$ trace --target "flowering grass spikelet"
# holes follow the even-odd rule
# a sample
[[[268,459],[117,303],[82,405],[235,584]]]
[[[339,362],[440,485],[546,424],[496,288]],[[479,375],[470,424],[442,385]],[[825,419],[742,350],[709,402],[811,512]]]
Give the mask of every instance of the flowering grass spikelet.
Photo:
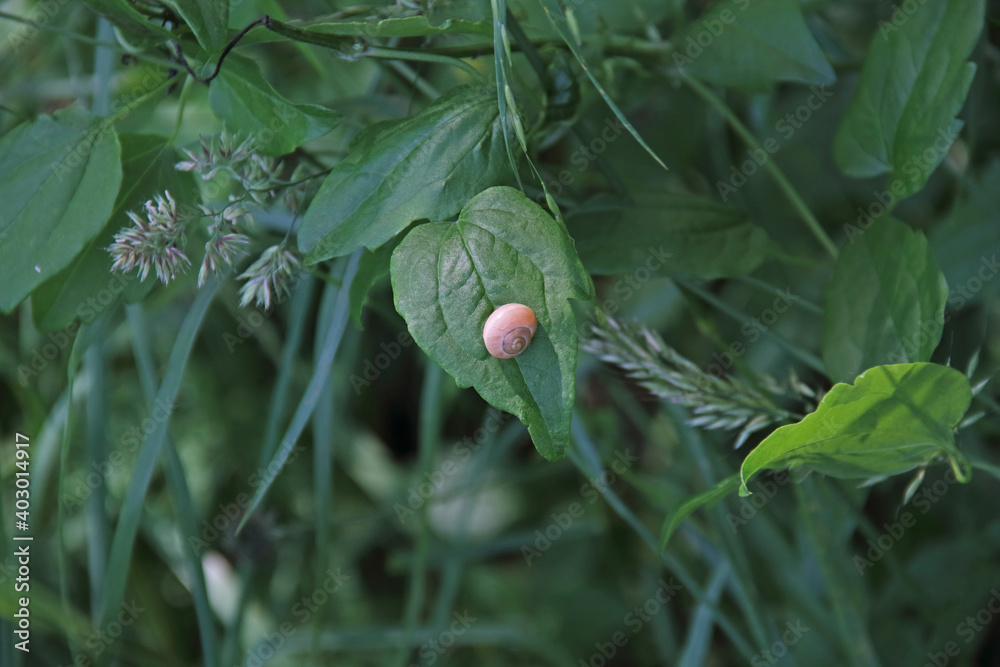
[[[160,281],[167,285],[179,272],[183,272],[190,262],[181,248],[185,241],[183,223],[177,213],[177,205],[168,190],[145,203],[146,219],[131,211],[127,214],[134,224],[130,227],[121,229],[114,237],[114,242],[108,249],[113,258],[112,271],[127,272],[138,266],[140,280],[144,280],[152,269]]]
[[[216,274],[222,269],[223,265],[232,266],[232,260],[243,248],[249,241],[248,237],[235,231],[231,225],[224,226],[220,223],[215,223],[209,227],[210,237],[205,246],[205,253],[198,276],[198,286],[201,287],[210,275]]]
[[[583,340],[582,348],[606,362],[619,367],[630,377],[658,397],[690,409],[692,415],[686,422],[691,426],[706,429],[740,430],[734,448],[741,446],[751,434],[770,425],[800,419],[802,415],[786,410],[777,403],[782,399],[794,399],[808,407],[819,399],[814,391],[792,375],[786,387],[767,374],[756,374],[754,385],[736,376],[721,377],[703,370],[665,343],[657,332],[636,324],[622,324],[609,317],[605,325],[592,327],[590,337]]]
[[[289,293],[296,274],[302,265],[297,255],[280,245],[276,245],[267,249],[239,278],[248,282],[240,288],[240,304],[242,308],[252,301],[266,309],[270,308],[272,299]]]

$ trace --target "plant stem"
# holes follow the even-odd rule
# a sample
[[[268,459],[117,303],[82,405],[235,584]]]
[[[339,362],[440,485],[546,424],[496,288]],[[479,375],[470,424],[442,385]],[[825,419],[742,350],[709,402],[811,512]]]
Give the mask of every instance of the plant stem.
[[[767,159],[763,166],[771,175],[816,238],[834,260],[838,257],[838,249],[806,204],[773,159]],[[751,149],[764,151],[759,141],[726,104],[706,86],[696,79],[681,73],[680,78],[700,97],[723,116],[729,124]]]

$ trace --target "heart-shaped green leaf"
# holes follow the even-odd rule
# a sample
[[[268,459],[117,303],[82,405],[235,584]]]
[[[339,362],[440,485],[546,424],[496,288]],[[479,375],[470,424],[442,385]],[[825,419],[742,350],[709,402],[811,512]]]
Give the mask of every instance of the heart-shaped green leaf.
[[[494,187],[474,197],[461,212],[457,222],[438,222],[420,225],[408,233],[392,256],[390,272],[396,306],[418,345],[462,386],[472,386],[492,405],[518,416],[526,425],[537,449],[545,459],[556,460],[566,455],[574,397],[578,338],[577,323],[569,299],[592,299],[593,288],[564,227],[519,191],[508,187]],[[501,360],[489,355],[483,341],[483,323],[496,308],[507,303],[521,303],[534,310],[539,326],[529,347],[517,357]]]
[[[686,195],[661,194],[639,197],[633,204],[609,197],[597,198],[568,216],[567,224],[583,263],[592,274],[630,273],[641,267],[667,275],[706,279],[745,275],[758,267],[765,257],[769,240],[765,230],[750,223],[744,214],[735,208],[705,199]]]
[[[70,108],[19,126],[0,139],[0,203],[0,312],[9,312],[36,287],[63,269],[101,231],[109,217],[121,182],[120,145],[113,127],[102,119],[76,108]]]
[[[752,2],[748,0],[722,0],[715,3],[705,15],[691,23],[685,32],[674,40],[673,63],[682,71],[708,82],[753,90],[765,90],[780,81],[795,81],[817,84],[831,84],[836,78],[833,70],[805,23],[798,0],[772,0]]]
[[[337,127],[342,114],[319,105],[292,103],[277,92],[263,76],[256,62],[245,57],[230,53],[217,77],[211,81],[209,96],[211,107],[216,116],[225,121],[229,130],[242,132],[256,139],[256,151],[268,155],[282,155],[291,152],[306,142],[324,135]]]
[[[826,305],[824,313],[823,356],[829,375],[836,381],[849,381],[866,369],[880,364],[928,361],[941,338],[948,287],[923,234],[892,218],[883,218],[866,231],[857,235],[841,253],[826,293]]]
[[[856,93],[835,139],[835,157],[841,169],[849,175],[864,178],[892,172],[894,179],[893,196],[902,198],[920,190],[947,152],[963,124],[954,118],[963,105],[976,68],[966,60],[980,37],[984,18],[984,0],[942,0],[922,3],[912,11],[900,11],[897,20],[882,22],[868,52]]]
[[[840,478],[874,478],[902,473],[941,457],[948,459],[960,480],[968,479],[968,462],[955,446],[953,429],[968,409],[972,395],[967,376],[954,369],[929,362],[880,366],[868,370],[857,378],[854,385],[838,383],[827,394],[814,412],[798,423],[778,428],[748,455],[741,466],[740,496],[750,495],[746,483],[759,470],[806,466],[820,473]]]
[[[350,155],[332,170],[304,216],[298,235],[299,248],[306,253],[307,264],[353,252],[360,247],[377,248],[417,219],[441,220],[456,214],[470,198],[487,187],[504,183],[511,178],[494,94],[489,94],[481,88],[461,87],[437,100],[421,112],[404,120],[372,126],[357,139]]]

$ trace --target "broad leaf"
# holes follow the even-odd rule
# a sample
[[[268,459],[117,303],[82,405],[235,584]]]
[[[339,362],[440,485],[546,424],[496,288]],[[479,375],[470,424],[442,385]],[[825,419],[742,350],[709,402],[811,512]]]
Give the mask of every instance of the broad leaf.
[[[210,104],[215,115],[225,121],[228,129],[245,133],[255,138],[258,152],[268,155],[281,155],[291,152],[304,143],[328,133],[338,125],[341,113],[316,104],[295,104],[283,97],[264,79],[256,62],[246,57],[229,54],[219,74],[210,84]]]
[[[135,8],[133,3],[128,0],[83,0],[85,4],[98,14],[112,23],[116,28],[120,37],[129,44],[137,48],[149,48],[165,41],[176,37],[171,31],[162,25],[151,20]]]
[[[220,50],[226,42],[228,28],[229,10],[229,0],[163,0],[164,4],[172,8],[187,24],[195,35],[200,45],[209,53]]]
[[[920,190],[947,152],[962,126],[955,117],[963,105],[975,72],[975,65],[966,61],[983,30],[984,0],[941,0],[921,4],[915,11],[903,14],[899,22],[882,22],[869,50],[855,95],[835,138],[835,157],[842,170],[852,176],[863,178],[891,172],[894,178],[893,196],[902,198]]]
[[[993,280],[1000,271],[997,258],[1000,253],[1000,159],[994,159],[971,183],[982,196],[964,198],[951,209],[946,217],[927,230],[929,244],[950,287],[949,306],[956,311],[965,307],[968,302],[993,297],[996,287]]]
[[[111,216],[104,228],[66,268],[40,286],[32,295],[32,310],[36,325],[41,331],[52,331],[63,327],[77,318],[88,324],[124,296],[128,298],[153,285],[154,280],[150,277],[144,285],[137,280],[136,271],[126,275],[111,271],[112,259],[107,249],[120,228],[133,225],[125,213],[130,210],[141,212],[143,203],[164,190],[169,190],[178,202],[193,201],[195,191],[192,174],[175,171],[174,165],[179,159],[178,153],[166,143],[166,138],[150,135],[127,135],[120,136],[123,179]]]
[[[396,308],[405,319],[410,333],[421,348],[462,386],[473,386],[491,405],[516,415],[527,424],[533,443],[544,458],[554,460],[565,456],[575,391],[578,327],[569,299],[591,299],[593,287],[574,250],[573,243],[563,226],[519,191],[508,187],[494,187],[473,198],[461,213],[457,222],[437,222],[420,225],[407,234],[391,259],[391,277]],[[503,360],[490,356],[483,343],[483,324],[498,306],[514,302],[529,306],[538,318],[538,328],[529,347],[519,356]]]
[[[365,303],[368,295],[372,288],[381,280],[389,275],[391,257],[402,238],[401,234],[373,251],[365,250],[359,261],[359,267],[351,286],[349,295],[350,299],[350,313],[352,321],[357,329],[363,329],[362,316]]]
[[[795,81],[820,85],[832,83],[836,78],[833,70],[805,23],[798,0],[768,0],[764,2],[749,2],[745,0],[720,0],[703,17],[692,22],[686,30],[674,40],[675,48],[672,59],[678,69],[707,82],[753,90],[766,90],[779,81]]]
[[[960,480],[968,479],[968,462],[955,446],[953,430],[968,408],[972,397],[970,385],[965,375],[949,367],[927,363],[878,366],[857,377],[854,385],[838,383],[830,390],[814,412],[797,423],[779,428],[752,451],[742,463],[740,496],[748,496],[747,481],[760,470],[806,466],[822,474],[840,478],[875,478],[902,473],[940,458],[948,459]]]
[[[867,368],[881,364],[928,361],[941,338],[948,287],[923,234],[892,218],[882,218],[866,231],[858,233],[841,253],[826,293],[823,339],[823,357],[830,377],[836,381],[849,381]]]
[[[0,311],[9,313],[36,287],[63,269],[103,228],[110,215],[122,177],[119,142],[113,127],[100,118],[76,108],[70,108],[19,126],[0,139],[0,170],[5,176],[0,182],[0,279]]]
[[[408,119],[372,126],[358,138],[349,156],[332,170],[305,215],[298,234],[299,248],[305,252],[308,264],[347,254],[361,247],[377,248],[417,219],[441,220],[454,215],[475,194],[490,186],[504,183],[510,178],[495,97],[478,88],[459,88]]]
[[[744,214],[735,208],[705,199],[685,195],[664,194],[639,198],[634,204],[609,197],[597,198],[568,217],[567,224],[583,263],[592,274],[630,273],[642,268],[665,275],[707,279],[738,276],[752,272],[765,258],[769,240],[765,230],[750,223]]]

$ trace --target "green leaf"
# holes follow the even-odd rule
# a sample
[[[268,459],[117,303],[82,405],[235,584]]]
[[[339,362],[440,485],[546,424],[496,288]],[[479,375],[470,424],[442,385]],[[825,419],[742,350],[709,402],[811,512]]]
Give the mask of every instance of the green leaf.
[[[375,37],[383,38],[392,37],[417,37],[444,34],[472,34],[492,37],[492,27],[488,22],[453,19],[447,19],[434,26],[426,16],[410,16],[377,20],[326,22],[301,26],[310,31],[333,35]]]
[[[949,367],[927,363],[877,366],[857,377],[854,386],[838,382],[827,394],[814,412],[797,423],[779,428],[752,451],[741,465],[741,496],[749,495],[746,482],[759,470],[806,466],[825,475],[841,478],[870,478],[898,474],[929,463],[940,457],[948,459],[959,479],[968,480],[968,462],[954,445],[954,429],[968,408],[973,395],[966,375]]]
[[[342,115],[321,105],[292,103],[275,91],[262,75],[256,62],[245,57],[230,53],[218,76],[211,81],[209,98],[212,109],[216,116],[225,121],[229,130],[243,132],[256,139],[258,152],[268,155],[281,155],[291,152],[306,142],[324,135],[336,128]]]
[[[407,119],[375,125],[359,136],[349,156],[332,170],[304,216],[298,235],[299,248],[306,253],[307,264],[352,252],[360,247],[377,248],[417,219],[441,220],[454,215],[476,193],[490,186],[506,182],[510,177],[498,115],[495,96],[486,95],[481,88],[462,87],[439,99],[419,113]]]
[[[824,312],[823,357],[830,377],[836,381],[848,381],[866,369],[879,364],[928,361],[941,338],[948,287],[923,234],[892,218],[882,218],[867,231],[859,234],[841,253],[826,292],[826,304]]]
[[[9,313],[37,286],[63,269],[103,228],[111,212],[122,177],[119,142],[113,127],[100,118],[76,108],[70,108],[19,126],[0,139],[0,170],[5,176],[0,182],[0,284],[0,312]]]
[[[946,154],[963,124],[954,118],[963,105],[976,69],[974,64],[966,62],[983,29],[984,0],[942,0],[921,4],[914,12],[902,14],[901,26],[883,21],[867,55],[855,96],[838,131],[834,146],[836,159],[842,171],[854,177],[865,178],[891,172],[895,180],[892,192],[895,197],[902,198],[919,191]]]
[[[667,275],[706,279],[745,275],[758,267],[765,257],[769,242],[766,231],[752,224],[739,209],[698,197],[674,194],[641,196],[633,203],[607,196],[598,197],[568,216],[567,225],[581,259],[591,274],[631,273],[641,267]]]
[[[350,286],[350,315],[353,323],[359,330],[363,329],[362,316],[366,299],[373,286],[380,280],[389,275],[391,257],[402,238],[401,234],[373,251],[366,250],[361,256],[357,273]]]
[[[765,2],[749,2],[745,0],[720,0],[701,19],[694,21],[675,41],[676,46],[672,58],[674,64],[682,71],[706,82],[752,90],[767,90],[780,81],[794,81],[822,85],[833,83],[836,77],[833,70],[805,23],[798,0],[769,0]]]
[[[119,35],[129,44],[136,47],[147,48],[160,44],[177,36],[165,27],[151,20],[135,8],[132,3],[127,0],[83,0],[85,5],[98,14],[112,23],[118,31]]]
[[[226,43],[227,39],[229,12],[229,0],[163,0],[164,4],[172,8],[189,26],[203,48],[210,53],[220,50]]]
[[[737,489],[740,485],[740,474],[734,474],[701,493],[687,499],[665,518],[661,531],[660,544],[660,550],[663,551],[666,547],[670,538],[684,519],[699,508],[714,504]]]
[[[577,323],[569,299],[592,299],[592,285],[580,262],[565,228],[519,191],[508,187],[494,187],[474,197],[462,211],[457,222],[437,222],[421,225],[409,232],[391,257],[391,277],[396,307],[407,323],[411,335],[430,358],[455,378],[460,386],[473,386],[489,403],[520,418],[527,426],[539,454],[551,461],[566,455],[574,396],[578,337]],[[481,337],[486,318],[498,307],[511,302],[524,304],[534,311],[539,324],[530,346],[519,356],[503,360],[489,356]]]
[[[165,138],[153,135],[125,134],[120,137],[123,178],[112,214],[104,228],[67,267],[38,287],[32,294],[32,310],[36,326],[43,331],[53,331],[64,327],[78,317],[86,323],[118,301],[122,294],[131,299],[143,286],[133,273],[124,275],[111,272],[112,259],[107,249],[120,229],[132,224],[125,212],[140,210],[143,202],[168,189],[178,202],[192,201],[196,190],[192,174],[175,171],[174,164],[181,158],[172,146],[168,146]],[[151,287],[154,281],[149,278],[144,287]]]

